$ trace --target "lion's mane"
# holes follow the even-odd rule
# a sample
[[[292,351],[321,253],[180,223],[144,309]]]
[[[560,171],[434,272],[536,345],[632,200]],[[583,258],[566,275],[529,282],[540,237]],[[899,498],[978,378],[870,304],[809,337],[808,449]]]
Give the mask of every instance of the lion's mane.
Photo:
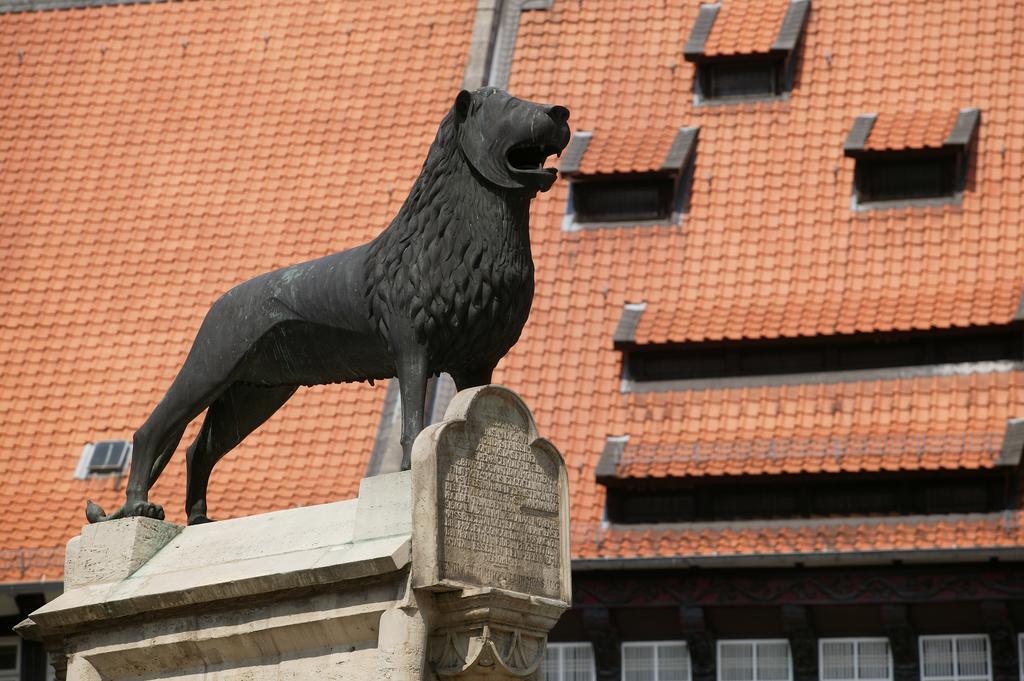
[[[529,194],[508,191],[490,184],[473,168],[458,145],[458,118],[453,108],[443,120],[414,186],[393,222],[369,246],[365,277],[371,317],[385,343],[391,344],[391,326],[396,318],[411,319],[417,342],[427,345],[430,372],[471,370],[470,359],[496,362],[517,340],[528,315],[533,293],[533,268],[528,235]],[[479,105],[473,105],[466,118],[471,118]]]

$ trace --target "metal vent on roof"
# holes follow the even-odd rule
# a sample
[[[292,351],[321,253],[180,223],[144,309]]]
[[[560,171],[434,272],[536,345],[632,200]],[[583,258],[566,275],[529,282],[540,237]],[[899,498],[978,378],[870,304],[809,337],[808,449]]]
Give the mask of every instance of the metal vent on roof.
[[[124,440],[103,440],[85,446],[75,474],[75,478],[84,479],[91,475],[118,474],[124,471],[130,458],[132,447],[131,443]]]

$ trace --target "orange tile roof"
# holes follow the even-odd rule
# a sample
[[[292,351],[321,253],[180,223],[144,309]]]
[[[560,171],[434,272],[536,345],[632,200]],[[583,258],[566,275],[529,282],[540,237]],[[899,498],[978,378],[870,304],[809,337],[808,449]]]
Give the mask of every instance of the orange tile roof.
[[[791,439],[823,437],[845,442],[905,433],[973,437],[1002,430],[1006,417],[1024,416],[1020,371],[907,381],[891,396],[875,383],[639,395],[620,392],[620,356],[610,342],[624,303],[648,302],[636,335],[641,342],[792,336],[1005,323],[1014,317],[1024,280],[1022,205],[1024,122],[1013,100],[1023,87],[1013,27],[1024,21],[1024,7],[1013,0],[993,0],[976,9],[951,0],[909,0],[898,5],[841,0],[813,4],[790,98],[769,102],[695,107],[692,95],[694,68],[681,53],[700,4],[626,0],[613,3],[554,3],[552,10],[523,13],[509,86],[516,95],[569,106],[573,128],[620,139],[635,130],[701,129],[689,212],[680,226],[562,231],[568,184],[562,181],[535,203],[532,229],[538,290],[530,322],[494,379],[520,392],[567,459],[573,503],[574,554],[580,557],[786,552],[811,538],[824,550],[1022,545],[1016,512],[992,518],[892,520],[883,532],[809,523],[740,532],[716,528],[601,529],[605,493],[594,473],[607,436],[631,433],[641,442],[725,442],[762,433]],[[0,579],[10,581],[60,577],[59,546],[78,529],[85,497],[112,507],[123,492],[112,480],[78,482],[69,477],[84,441],[129,436],[168,384],[209,301],[232,283],[263,270],[357,243],[378,232],[404,197],[439,117],[462,77],[474,3],[416,4],[397,0],[343,11],[334,3],[204,1],[0,16],[7,41],[25,52],[22,65],[9,53],[0,81],[7,108],[0,122],[0,220],[7,302],[0,324],[0,445],[27,456],[0,456],[0,504],[30,511],[8,516],[0,538]],[[365,468],[383,393],[361,386],[332,386],[305,392],[221,464],[211,490],[212,513],[223,516],[350,496]],[[983,109],[973,184],[958,206],[851,212],[853,161],[842,154],[851,119],[863,111],[951,111],[964,105]],[[178,521],[184,469],[176,460],[154,493]],[[763,470],[762,456],[751,454],[744,467]],[[984,466],[984,454],[960,465]]]
[[[694,67],[681,53],[700,4],[629,0],[615,3],[555,3],[551,11],[523,14],[509,88],[521,96],[568,105],[574,129],[627,133],[641,117],[646,129],[700,126],[689,212],[679,226],[561,231],[568,183],[561,182],[535,206],[534,236],[538,296],[523,338],[500,368],[496,379],[522,392],[543,430],[567,455],[574,508],[574,554],[580,556],[788,551],[786,534],[774,533],[755,546],[730,535],[667,533],[664,543],[588,543],[604,513],[604,488],[595,482],[595,469],[608,436],[631,435],[631,442],[683,449],[694,443],[744,452],[739,442],[778,437],[791,445],[785,461],[776,462],[754,451],[712,465],[743,472],[837,466],[794,445],[811,437],[845,444],[856,454],[839,460],[853,470],[885,465],[901,467],[986,467],[1010,417],[1024,416],[1021,370],[896,381],[622,394],[619,354],[611,343],[624,303],[647,302],[635,335],[638,343],[803,336],[1008,323],[1016,314],[1024,283],[1024,223],[1015,218],[1023,208],[1024,164],[1007,161],[1024,155],[1024,122],[1011,94],[1024,89],[1020,74],[1011,67],[1019,51],[1012,28],[1024,19],[1024,7],[1012,0],[994,0],[978,10],[950,0],[911,0],[898,5],[841,0],[813,4],[807,21],[793,91],[785,100],[710,106],[693,104]],[[973,167],[976,178],[960,204],[929,208],[851,211],[854,162],[842,149],[853,118],[864,112],[955,111],[967,105],[984,111]],[[919,544],[918,524],[906,521],[877,539],[877,546],[913,548]],[[881,439],[933,435],[918,449],[902,447],[882,460],[866,451]],[[990,540],[971,531],[956,539],[960,546],[983,545]],[[935,545],[953,545],[955,533],[933,534]],[[691,473],[696,465],[685,457],[668,465]],[[1022,544],[1017,533],[998,541]],[[862,547],[876,535],[864,531]],[[813,529],[824,542],[829,530]]]
[[[397,0],[369,3],[213,0],[0,15],[0,29],[9,48],[0,68],[4,114],[0,121],[0,243],[5,309],[0,321],[0,508],[7,510],[0,536],[0,582],[61,578],[63,545],[84,524],[84,501],[90,497],[110,510],[123,501],[123,479],[72,480],[83,444],[100,439],[130,439],[175,375],[205,312],[217,295],[250,276],[367,241],[389,223],[416,176],[437,126],[458,90],[465,70],[476,2],[465,0],[428,5]],[[352,497],[365,471],[380,416],[384,385],[305,388],[218,467],[210,484],[211,514],[226,517]],[[184,454],[170,464],[153,493],[173,521],[183,521]]]
[[[659,129],[640,129],[595,131],[589,142],[580,165],[579,173],[584,174],[645,172],[660,170],[677,135],[679,126]]]
[[[907,112],[888,112],[881,114],[875,119],[865,146],[866,150],[877,151],[911,149],[933,149],[942,148],[952,129],[957,118],[958,110]]]
[[[624,526],[578,525],[573,528],[574,555],[581,559],[650,558],[662,557],[727,559],[773,554],[804,556],[887,552],[1019,549],[1024,543],[1024,515],[1019,510],[1000,513],[924,516],[910,516],[903,518],[837,519],[811,521],[784,521],[732,522],[655,526]]]
[[[704,55],[709,57],[757,54],[764,54],[769,52],[778,35],[789,4],[789,0],[723,0],[704,48]]]
[[[719,9],[703,52],[707,56],[723,56],[739,54],[764,54],[771,51],[771,47],[778,35],[786,9],[791,6],[789,0],[725,0]]]
[[[626,425],[629,438],[616,473],[620,477],[699,476],[992,468],[999,457],[1009,419],[1024,413],[1024,372],[1012,371],[900,379],[750,388],[739,390],[697,390],[630,395]]]

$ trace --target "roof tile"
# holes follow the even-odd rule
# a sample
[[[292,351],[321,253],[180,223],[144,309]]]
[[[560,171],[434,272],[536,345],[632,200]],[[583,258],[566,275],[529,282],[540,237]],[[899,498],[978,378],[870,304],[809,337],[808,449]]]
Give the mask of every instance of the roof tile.
[[[723,0],[720,8],[704,47],[704,55],[710,57],[755,54],[764,54],[770,52],[778,36],[790,4],[789,0]]]

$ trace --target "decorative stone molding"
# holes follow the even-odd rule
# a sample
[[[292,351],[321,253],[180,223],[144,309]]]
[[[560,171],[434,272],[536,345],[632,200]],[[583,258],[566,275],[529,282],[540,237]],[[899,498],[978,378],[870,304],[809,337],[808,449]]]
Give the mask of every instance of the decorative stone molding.
[[[437,594],[435,601],[439,617],[431,636],[429,648],[434,671],[442,678],[492,678],[525,679],[532,678],[538,670],[544,656],[548,633],[565,609],[564,602],[491,589],[472,589],[464,591]]]

